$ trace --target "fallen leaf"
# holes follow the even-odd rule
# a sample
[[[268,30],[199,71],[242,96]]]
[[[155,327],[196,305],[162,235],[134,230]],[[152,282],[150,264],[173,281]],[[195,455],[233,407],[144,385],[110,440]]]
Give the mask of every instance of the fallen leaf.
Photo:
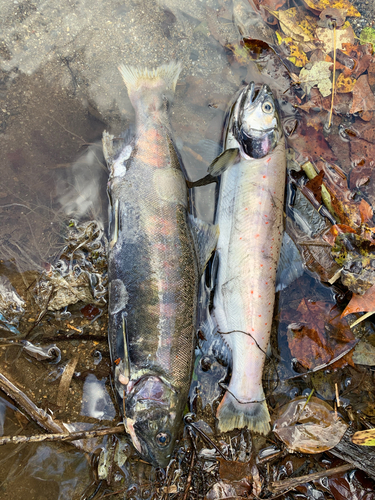
[[[331,28],[334,21],[337,29],[344,25],[345,21],[345,17],[344,13],[342,9],[333,8],[331,7],[327,7],[320,13],[319,18],[318,25],[321,27]]]
[[[371,27],[367,27],[363,29],[360,34],[360,43],[363,44],[369,43],[373,45],[374,47],[375,41],[375,29]]]
[[[251,476],[251,467],[252,467],[250,462],[242,462],[238,461],[226,460],[221,457],[217,457],[217,461],[219,462],[219,474],[221,479],[231,481],[239,481],[246,477]]]
[[[353,89],[356,82],[357,81],[350,76],[346,77],[345,77],[343,73],[340,73],[340,74],[336,81],[336,91],[339,93],[343,93],[352,92]]]
[[[332,8],[345,11],[346,16],[353,17],[362,17],[356,8],[351,4],[349,0],[303,0],[309,8],[320,12],[328,8]]]
[[[352,442],[355,444],[365,446],[375,446],[375,429],[366,429],[368,430],[360,431],[356,432],[352,437]]]
[[[350,159],[353,165],[364,165],[372,169],[374,165],[375,151],[375,144],[370,143],[367,141],[360,139],[355,139],[349,141],[350,153]]]
[[[327,403],[313,396],[308,403],[305,397],[299,397],[289,403],[278,418],[275,423],[273,431],[286,445],[288,449],[304,453],[314,454],[329,450],[338,444],[346,431],[348,426],[333,410]]]
[[[353,103],[349,113],[353,114],[362,111],[368,111],[375,110],[375,98],[373,93],[369,85],[367,75],[361,75],[358,79],[353,89]]]
[[[310,180],[306,183],[306,187],[312,191],[319,204],[322,204],[322,185],[324,174],[323,170],[317,174],[316,173],[315,177]]]
[[[327,54],[334,50],[334,31],[330,29],[326,28],[317,28],[315,33],[317,37],[322,44],[322,48]],[[336,37],[336,49],[343,49],[343,44],[347,43],[354,44],[354,39],[355,35],[353,30],[351,26],[346,24],[340,29],[335,29]]]
[[[364,224],[370,221],[373,217],[373,212],[372,208],[368,202],[364,199],[362,199],[359,205],[359,211],[361,216],[361,220],[362,224]]]
[[[369,166],[367,166],[363,163],[364,164],[359,164],[355,166],[352,170],[350,174],[349,183],[350,189],[359,188],[368,182],[370,178],[373,169]]]
[[[356,232],[354,229],[349,226],[341,224],[338,224],[331,226],[329,230],[323,235],[324,240],[331,245],[334,246],[336,238],[339,234],[342,234],[350,232],[355,234]]]
[[[278,42],[281,47],[283,51],[286,55],[288,60],[298,67],[304,67],[308,61],[306,54],[303,52],[291,37],[287,37],[283,38],[277,31],[276,33]]]
[[[300,85],[308,95],[310,92],[311,88],[317,85],[319,90],[323,97],[331,95],[332,84],[331,79],[331,72],[330,70],[331,62],[319,61],[314,63],[308,67],[302,68],[299,77]]]
[[[375,61],[371,62],[368,68],[368,82],[372,91],[375,91]]]
[[[353,353],[353,363],[368,366],[375,366],[375,347],[371,344],[365,340],[361,340],[356,346]]]
[[[375,286],[371,286],[363,295],[353,294],[352,298],[349,303],[346,307],[341,316],[344,317],[350,314],[360,312],[368,312],[375,311]]]
[[[311,370],[319,366],[328,364],[352,344],[355,340],[354,336],[347,323],[340,320],[340,316],[333,304],[329,302],[311,302],[304,298],[301,302],[297,309],[295,317],[296,323],[289,326],[287,336],[288,344],[292,357],[297,359],[300,364],[307,369]],[[336,368],[346,365],[348,363],[352,365],[351,352],[339,359],[332,366]]]
[[[332,152],[323,134],[323,131],[318,131],[314,128],[308,126],[305,119],[300,121],[300,122],[296,130],[288,140],[288,142],[298,154],[302,164],[306,158],[313,162],[318,160],[322,157],[327,159],[327,161],[335,161],[336,157]]]
[[[302,10],[293,7],[293,8],[282,11],[270,11],[279,21],[280,27],[285,35],[292,38],[298,42],[302,42],[309,43],[310,51],[316,48],[313,42],[314,38],[314,33],[316,26],[316,18],[305,14]]]

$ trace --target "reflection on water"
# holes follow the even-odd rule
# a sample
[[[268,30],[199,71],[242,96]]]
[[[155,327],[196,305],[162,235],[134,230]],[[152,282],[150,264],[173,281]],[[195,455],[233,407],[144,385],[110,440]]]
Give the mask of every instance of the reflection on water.
[[[290,75],[274,55],[266,52],[255,62],[235,57],[229,48],[241,41],[241,34],[274,43],[275,31],[253,12],[247,0],[164,0],[157,1],[131,0],[31,1],[2,0],[0,22],[0,114],[1,165],[0,200],[0,276],[5,275],[28,305],[20,324],[20,332],[30,340],[46,345],[56,342],[62,352],[61,368],[29,358],[13,347],[5,346],[0,349],[1,369],[38,405],[66,423],[85,420],[86,425],[99,424],[101,420],[118,422],[119,415],[108,391],[110,367],[106,336],[106,308],[72,305],[60,314],[48,312],[49,293],[39,302],[35,295],[35,284],[43,271],[48,271],[62,251],[65,235],[72,219],[88,220],[95,219],[106,225],[106,168],[101,150],[101,136],[104,129],[119,137],[130,130],[134,119],[133,110],[117,68],[120,63],[153,67],[171,60],[180,60],[183,67],[170,115],[177,145],[190,180],[196,180],[204,176],[211,161],[220,150],[225,115],[233,95],[243,83],[251,81],[268,83],[280,101],[283,119],[294,118],[296,109],[291,105]],[[85,455],[69,444],[29,444],[0,447],[0,499],[77,499],[92,481],[90,465]],[[146,464],[142,470],[126,463],[131,455],[125,443],[113,444],[113,455],[117,454],[118,471],[113,477],[119,495],[110,498],[150,496],[151,486],[140,493],[138,481],[153,482],[154,477]],[[220,393],[217,382],[224,380],[226,369],[212,358],[197,359],[192,390],[205,391],[199,404],[213,403]],[[40,432],[8,400],[0,399],[0,430],[2,434],[31,434]],[[310,289],[312,300],[333,300],[331,291],[305,274],[292,289],[281,293],[280,308],[295,307],[303,289]],[[192,197],[196,215],[208,221],[213,221],[215,186],[196,188]],[[305,386],[302,380],[275,388],[275,372],[272,366],[267,377],[274,404],[303,391]],[[291,373],[283,326],[279,333],[281,361],[278,366],[279,376]],[[75,355],[78,363],[64,387],[65,368]],[[213,414],[209,411],[207,415],[213,427]],[[99,347],[102,358],[95,355]]]

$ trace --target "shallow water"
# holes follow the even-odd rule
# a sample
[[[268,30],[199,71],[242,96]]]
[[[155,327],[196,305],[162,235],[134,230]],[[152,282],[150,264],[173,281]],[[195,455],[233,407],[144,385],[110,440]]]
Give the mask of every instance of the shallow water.
[[[176,142],[190,180],[197,180],[206,174],[209,163],[219,152],[226,113],[233,96],[244,82],[268,83],[280,101],[283,121],[295,118],[288,72],[272,54],[241,64],[225,45],[240,43],[242,33],[273,43],[274,32],[251,12],[250,4],[244,0],[139,1],[133,0],[32,1],[0,0],[0,131],[1,153],[0,214],[0,275],[6,275],[29,306],[19,326],[22,336],[43,345],[57,343],[62,353],[62,362],[37,361],[14,345],[1,347],[1,370],[39,406],[50,410],[53,415],[66,422],[79,422],[82,427],[119,421],[118,411],[111,392],[109,357],[106,336],[106,309],[101,305],[92,315],[80,305],[70,306],[67,312],[39,317],[44,308],[36,301],[35,280],[60,255],[70,220],[96,220],[106,228],[107,209],[106,188],[107,172],[101,149],[101,133],[106,129],[116,136],[129,129],[134,120],[134,113],[117,68],[120,63],[153,67],[171,60],[180,60],[183,66],[170,116]],[[0,448],[0,499],[69,499],[92,498],[97,484],[90,456],[67,444],[44,444],[6,445]],[[146,465],[144,471],[130,465],[111,475],[112,491],[122,491],[107,498],[148,498],[152,491],[146,484],[141,491],[138,484],[152,480],[154,472]],[[332,291],[306,273],[290,291],[280,293],[279,304],[286,309],[308,288],[310,300],[334,301]],[[4,435],[39,433],[38,426],[29,422],[4,395],[0,402],[0,421]],[[217,382],[225,376],[225,369],[213,359],[210,371],[202,370],[198,357],[194,385],[208,388],[200,403],[211,402],[221,394]],[[195,188],[193,200],[196,214],[207,221],[214,220],[215,187]],[[271,366],[268,377],[274,405],[303,392],[310,384],[301,379],[289,385],[281,384],[275,389],[275,372]],[[279,373],[286,376],[294,373],[286,346],[284,325],[279,328]],[[61,384],[63,370],[76,356],[77,360],[68,393]],[[330,399],[335,380],[330,380],[324,397]],[[97,452],[106,445],[106,440],[92,443]],[[339,376],[342,383],[352,376],[349,368],[348,373]],[[276,351],[277,329],[274,325],[274,347]],[[212,412],[207,411],[207,418],[212,420]]]

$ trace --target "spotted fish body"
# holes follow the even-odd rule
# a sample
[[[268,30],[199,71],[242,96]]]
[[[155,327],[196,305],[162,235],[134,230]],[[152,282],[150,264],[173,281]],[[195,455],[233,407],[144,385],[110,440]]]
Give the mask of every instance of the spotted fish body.
[[[173,143],[168,120],[166,99],[173,95],[180,68],[179,64],[171,63],[151,71],[122,66],[120,70],[136,113],[136,135],[134,141],[113,155],[113,142],[107,133],[102,141],[110,170],[108,189],[110,204],[109,296],[109,340],[114,371],[115,386],[124,418],[125,427],[139,453],[148,461],[157,466],[166,466],[181,428],[183,411],[187,401],[193,365],[196,299],[199,276],[197,255],[190,226],[197,222],[187,212],[187,189],[180,162]]]
[[[219,430],[224,431],[247,426],[251,430],[264,434],[268,433],[270,419],[262,384],[262,375],[271,329],[275,296],[275,281],[283,230],[283,211],[286,165],[285,146],[276,106],[270,89],[265,85],[256,91],[254,84],[250,84],[240,94],[233,108],[229,123],[224,152],[212,170],[213,175],[222,173],[216,217],[220,232],[217,247],[219,262],[214,299],[213,317],[218,330],[232,352],[232,373],[229,385],[217,411]]]

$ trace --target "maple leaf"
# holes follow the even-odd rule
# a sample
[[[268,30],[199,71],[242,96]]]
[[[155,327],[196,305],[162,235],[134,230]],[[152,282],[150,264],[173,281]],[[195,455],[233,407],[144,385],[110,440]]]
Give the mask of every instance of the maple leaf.
[[[299,77],[300,84],[307,94],[310,92],[311,88],[317,85],[323,97],[329,96],[331,94],[332,84],[330,77],[331,77],[331,73],[330,69],[331,63],[324,61],[318,61],[313,63],[309,69],[305,67],[301,71]]]
[[[354,17],[362,17],[356,8],[351,4],[349,0],[304,0],[307,6],[312,9],[320,12],[327,8],[332,8],[345,11],[347,16]]]

